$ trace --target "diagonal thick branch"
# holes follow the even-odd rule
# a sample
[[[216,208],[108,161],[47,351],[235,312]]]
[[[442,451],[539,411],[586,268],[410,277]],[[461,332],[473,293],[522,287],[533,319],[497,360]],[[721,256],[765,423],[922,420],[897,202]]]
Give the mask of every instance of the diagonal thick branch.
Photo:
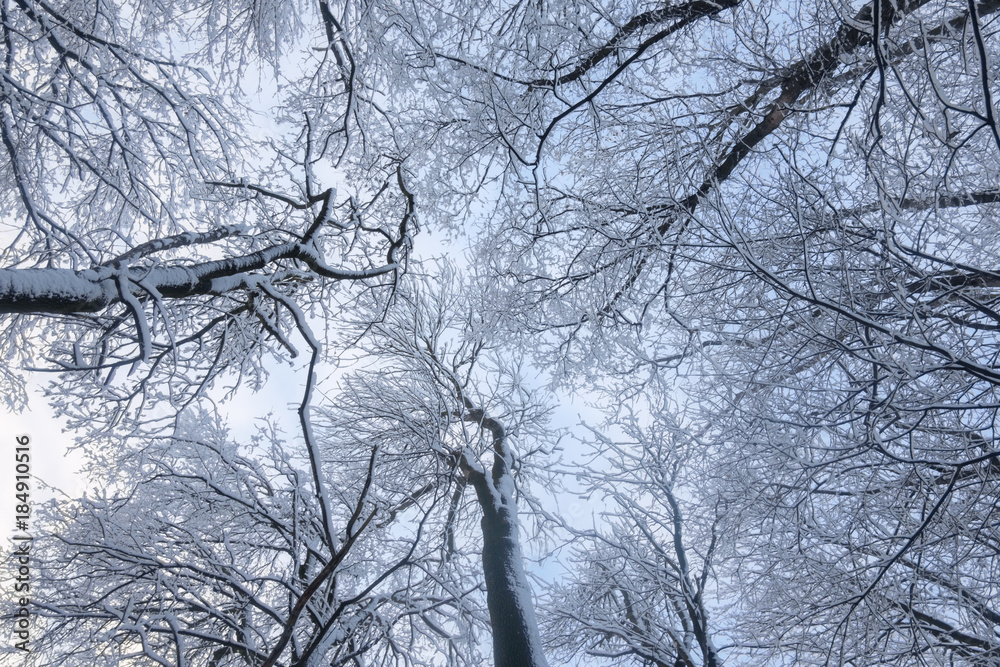
[[[842,56],[853,54],[860,48],[871,43],[872,33],[857,26],[874,25],[875,2],[880,5],[880,24],[885,25],[926,5],[929,0],[911,0],[897,5],[876,0],[864,6],[851,20],[843,22],[834,37],[805,57],[786,69],[784,77],[780,80],[780,91],[767,113],[747,132],[738,139],[733,147],[703,181],[698,190],[681,201],[678,208],[692,213],[702,199],[728,179],[751,150],[776,131],[792,112],[792,106],[809,90],[813,88],[840,65]],[[674,223],[675,217],[671,216],[658,227],[659,234],[664,235]]]

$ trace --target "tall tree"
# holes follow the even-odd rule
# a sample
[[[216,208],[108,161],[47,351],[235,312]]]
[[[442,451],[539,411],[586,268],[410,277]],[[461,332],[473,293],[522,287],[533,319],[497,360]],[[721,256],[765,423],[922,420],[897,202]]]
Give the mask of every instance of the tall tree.
[[[576,493],[601,502],[603,521],[584,527],[565,522],[576,543],[574,574],[555,585],[553,598],[546,608],[548,639],[568,661],[592,659],[585,664],[652,665],[656,667],[720,667],[733,647],[718,645],[732,619],[719,620],[728,605],[717,568],[717,551],[726,538],[722,533],[726,507],[716,493],[717,449],[701,442],[678,423],[669,404],[669,395],[652,387],[643,399],[616,406],[603,429],[595,432],[591,442],[593,462],[584,470],[574,470],[576,479],[586,483]]]
[[[433,280],[444,284],[417,286],[399,294],[399,301],[384,322],[372,327],[369,348],[377,367],[345,378],[343,394],[328,409],[333,448],[338,442],[357,447],[378,446],[380,459],[395,462],[397,472],[380,482],[414,500],[437,489],[449,489],[451,501],[441,518],[442,558],[451,567],[470,567],[458,564],[458,556],[470,549],[479,557],[480,567],[464,575],[484,582],[494,663],[498,667],[546,666],[521,546],[517,499],[532,501],[526,485],[543,470],[531,466],[553,446],[545,442],[544,411],[524,385],[518,360],[502,357],[489,323],[472,309],[467,295],[456,290],[457,276],[447,270]],[[460,539],[460,526],[470,518],[478,518],[479,530]],[[474,494],[474,503],[466,501],[469,486]]]

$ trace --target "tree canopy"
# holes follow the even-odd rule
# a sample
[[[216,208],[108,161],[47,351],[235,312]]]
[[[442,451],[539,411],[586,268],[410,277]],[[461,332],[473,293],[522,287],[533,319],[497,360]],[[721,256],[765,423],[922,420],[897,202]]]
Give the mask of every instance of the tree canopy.
[[[50,401],[79,434],[92,463],[87,497],[45,505],[32,601],[38,637],[26,664],[297,665],[494,665],[991,665],[1000,660],[1000,448],[995,423],[1000,402],[1000,166],[998,1],[918,0],[413,2],[99,2],[15,0],[0,7],[4,57],[0,122],[4,249],[0,259],[1,382],[10,410],[24,406],[28,379],[47,378]],[[291,362],[301,377],[290,404],[261,407],[257,435],[234,437],[225,424],[228,407],[264,385],[275,365]]]

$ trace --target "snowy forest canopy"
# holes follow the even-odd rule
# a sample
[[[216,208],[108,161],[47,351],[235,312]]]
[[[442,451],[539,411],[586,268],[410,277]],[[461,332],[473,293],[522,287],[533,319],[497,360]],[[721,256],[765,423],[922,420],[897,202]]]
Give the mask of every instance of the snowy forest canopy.
[[[9,410],[23,409],[34,382],[82,442],[89,492],[35,507],[32,653],[0,646],[0,655],[26,664],[202,667],[364,665],[718,667],[722,665],[995,665],[1000,663],[1000,235],[1000,42],[997,0],[763,0],[615,1],[177,0],[4,0],[0,5],[3,66],[0,103],[2,389]],[[274,407],[251,403],[282,365],[297,377]],[[237,405],[261,418],[234,430],[226,420]]]

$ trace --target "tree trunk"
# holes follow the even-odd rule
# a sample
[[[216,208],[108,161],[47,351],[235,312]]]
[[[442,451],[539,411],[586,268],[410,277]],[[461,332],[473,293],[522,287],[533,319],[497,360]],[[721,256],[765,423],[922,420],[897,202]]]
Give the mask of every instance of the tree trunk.
[[[524,570],[519,542],[515,505],[512,498],[489,484],[485,475],[473,472],[472,479],[483,514],[481,525],[483,533],[482,559],[487,593],[487,601],[493,634],[494,667],[547,667],[538,632],[530,590]]]

